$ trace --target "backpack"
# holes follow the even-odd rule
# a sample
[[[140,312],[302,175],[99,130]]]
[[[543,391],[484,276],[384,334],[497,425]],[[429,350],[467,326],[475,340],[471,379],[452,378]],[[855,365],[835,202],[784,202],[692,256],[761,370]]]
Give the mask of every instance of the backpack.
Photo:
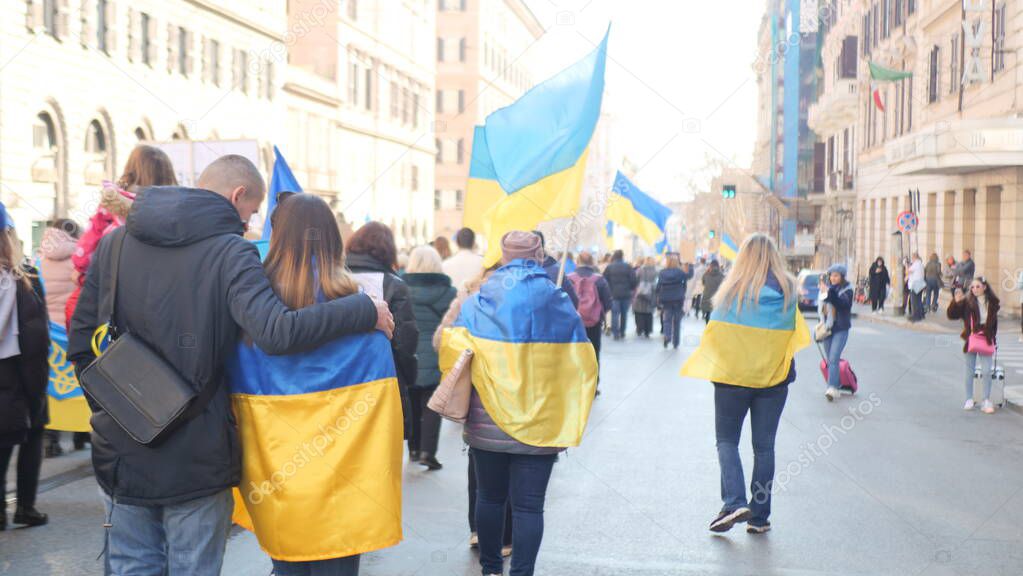
[[[573,271],[569,276],[578,298],[578,305],[577,309],[583,321],[585,327],[589,328],[598,325],[603,317],[603,307],[596,287],[597,281],[602,277],[598,274],[594,274],[584,277]]]

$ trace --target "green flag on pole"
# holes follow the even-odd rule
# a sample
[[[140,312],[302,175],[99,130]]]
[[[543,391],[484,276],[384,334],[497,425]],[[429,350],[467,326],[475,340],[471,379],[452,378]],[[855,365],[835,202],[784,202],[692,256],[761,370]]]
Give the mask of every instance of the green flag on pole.
[[[872,81],[877,82],[893,82],[913,77],[912,76],[912,72],[902,71],[886,68],[871,61],[868,63]]]

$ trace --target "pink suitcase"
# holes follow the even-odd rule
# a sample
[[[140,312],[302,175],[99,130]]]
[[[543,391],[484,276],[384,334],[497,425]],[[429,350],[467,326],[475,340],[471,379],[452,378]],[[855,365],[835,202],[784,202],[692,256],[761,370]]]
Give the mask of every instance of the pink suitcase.
[[[841,358],[839,367],[840,369],[840,384],[841,390],[855,394],[858,390],[858,380],[848,361]],[[828,364],[822,349],[818,343],[818,349],[821,355],[822,359],[820,363],[820,368],[822,375],[827,382],[828,378]]]
[[[858,389],[858,380],[848,361],[844,359],[840,359],[840,382],[842,390],[855,394]],[[828,365],[826,360],[821,360],[820,367],[821,373],[827,382],[828,377]]]

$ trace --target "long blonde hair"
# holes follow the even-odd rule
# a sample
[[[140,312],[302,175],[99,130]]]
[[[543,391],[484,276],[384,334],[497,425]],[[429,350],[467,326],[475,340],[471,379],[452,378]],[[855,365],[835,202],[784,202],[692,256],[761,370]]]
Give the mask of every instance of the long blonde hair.
[[[773,273],[781,287],[787,309],[795,301],[795,281],[786,269],[783,259],[772,239],[764,234],[756,233],[748,237],[743,243],[730,272],[722,283],[713,301],[714,308],[725,310],[734,306],[737,312],[741,312],[746,303],[758,304],[760,291],[766,283],[769,272]]]

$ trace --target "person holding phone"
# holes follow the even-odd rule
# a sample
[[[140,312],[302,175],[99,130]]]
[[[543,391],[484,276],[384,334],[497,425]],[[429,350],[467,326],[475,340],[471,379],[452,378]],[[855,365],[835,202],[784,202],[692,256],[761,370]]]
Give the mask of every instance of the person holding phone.
[[[982,370],[985,380],[985,393],[981,411],[991,415],[995,410],[990,398],[992,386],[991,376],[993,360],[993,354],[989,351],[997,345],[997,315],[1001,303],[984,277],[976,277],[970,282],[968,295],[960,288],[955,288],[954,297],[947,310],[947,317],[952,320],[962,320],[964,327],[961,337],[964,341],[963,351],[965,355],[966,372],[965,377],[966,399],[963,410],[971,410],[976,406],[973,399],[974,377],[978,356],[985,359]]]

